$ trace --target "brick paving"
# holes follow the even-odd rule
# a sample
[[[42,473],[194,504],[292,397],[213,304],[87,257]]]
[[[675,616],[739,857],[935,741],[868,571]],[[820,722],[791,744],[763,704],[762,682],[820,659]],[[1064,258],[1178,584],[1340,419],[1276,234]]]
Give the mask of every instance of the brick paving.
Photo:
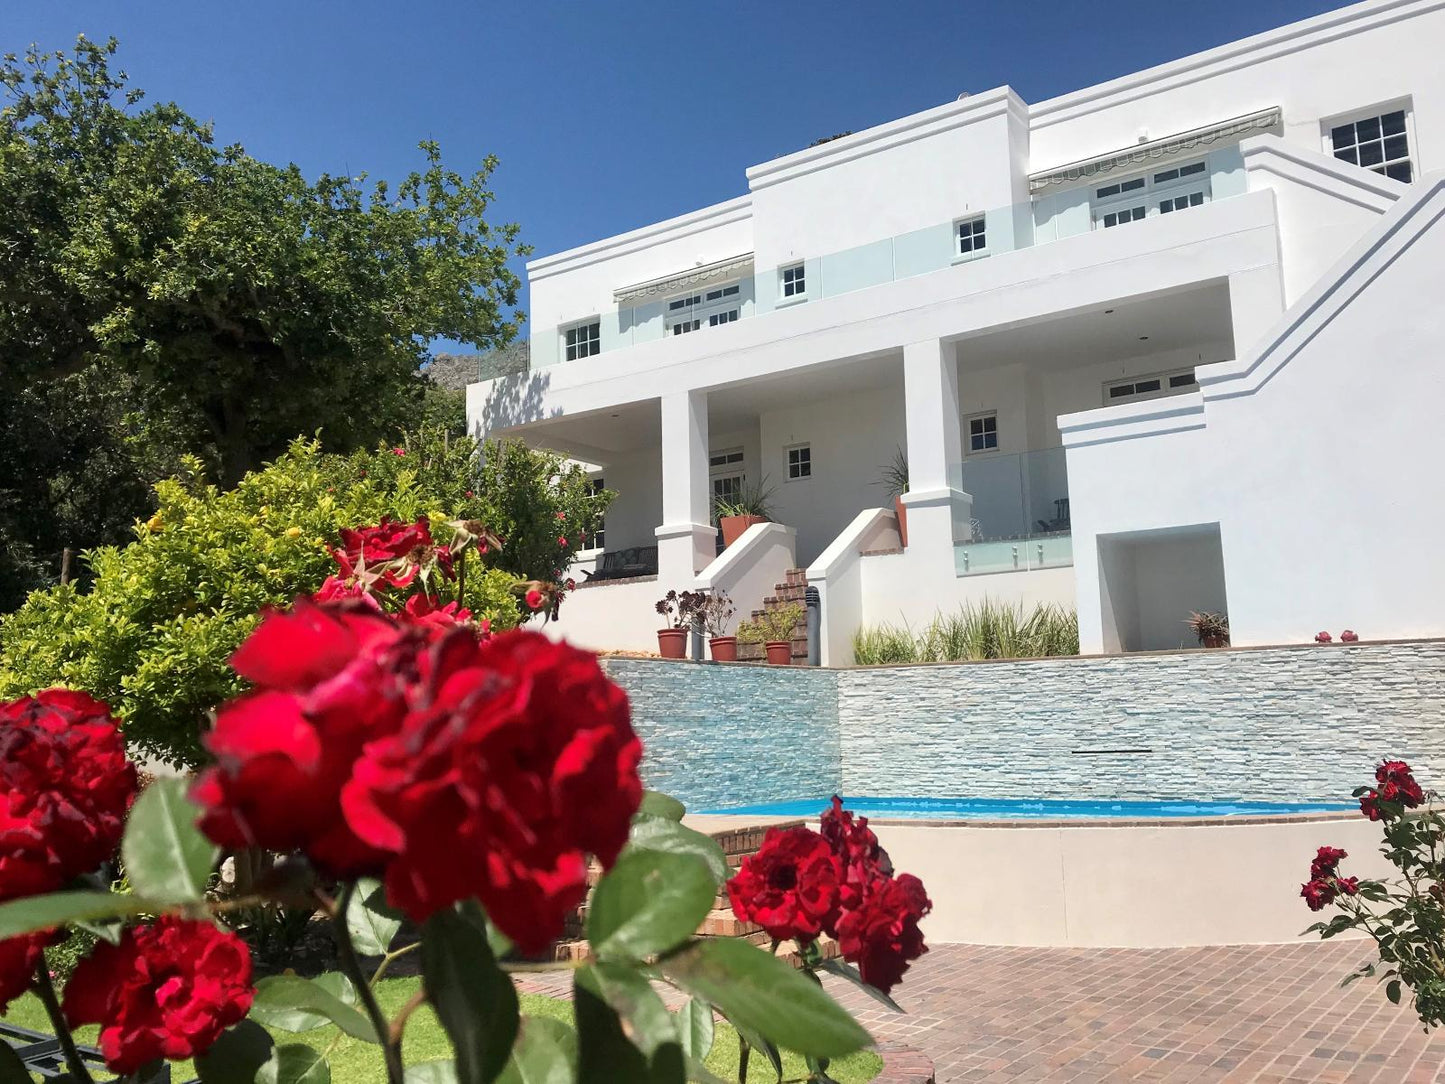
[[[980,1081],[1387,1082],[1418,1084],[1445,1079],[1445,1036],[1426,1036],[1408,1006],[1393,1007],[1370,979],[1339,988],[1340,978],[1373,955],[1367,943],[1304,941],[1285,945],[1153,950],[1121,949],[1045,949],[940,945],[915,964],[897,993],[906,1014],[895,1014],[838,980],[828,979],[829,987],[880,1040],[918,1048],[934,1060],[938,1084]],[[570,973],[525,976],[523,989],[565,995]]]

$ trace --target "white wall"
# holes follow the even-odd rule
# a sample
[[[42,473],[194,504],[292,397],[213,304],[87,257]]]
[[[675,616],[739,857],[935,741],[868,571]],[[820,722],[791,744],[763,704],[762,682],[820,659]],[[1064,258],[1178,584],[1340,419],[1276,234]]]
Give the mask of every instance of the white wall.
[[[1026,571],[951,577],[943,580],[921,564],[917,553],[911,549],[903,553],[869,556],[862,559],[863,625],[887,624],[922,631],[937,615],[949,615],[966,605],[976,605],[988,600],[1020,605],[1027,610],[1041,604],[1056,604],[1072,610],[1075,603],[1073,570],[1070,566]]]
[[[1320,630],[1351,628],[1365,638],[1419,637],[1445,634],[1445,577],[1434,568],[1434,553],[1445,532],[1445,507],[1433,478],[1445,448],[1438,412],[1445,395],[1445,368],[1439,361],[1445,326],[1438,293],[1445,274],[1445,179],[1417,185],[1269,335],[1258,353],[1201,371],[1203,393],[1177,405],[1185,413],[1171,420],[1138,421],[1139,412],[1120,407],[1064,419],[1074,516],[1084,650],[1108,647],[1100,606],[1093,535],[1212,522],[1220,524],[1233,642],[1238,645],[1304,642]]]
[[[636,547],[657,545],[654,530],[662,523],[661,451],[657,447],[618,455],[604,465],[601,473],[605,487],[615,492],[616,496],[606,513],[606,549],[613,551]]]
[[[535,627],[554,638],[563,638],[577,646],[593,650],[616,650],[658,652],[656,631],[665,626],[664,619],[655,612],[655,604],[669,588],[654,578],[633,582],[609,582],[583,587],[567,595],[561,606],[558,621]]]
[[[1162,533],[1152,536],[1099,539],[1100,565],[1104,580],[1102,590],[1108,597],[1117,638],[1109,650],[1166,650],[1199,646],[1186,621],[1192,612],[1228,613],[1221,544],[1217,526]]]

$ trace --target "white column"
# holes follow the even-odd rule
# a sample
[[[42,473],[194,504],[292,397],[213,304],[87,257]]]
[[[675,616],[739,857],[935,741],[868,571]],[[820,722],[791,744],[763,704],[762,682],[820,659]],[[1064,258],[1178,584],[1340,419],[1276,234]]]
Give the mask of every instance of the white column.
[[[903,498],[908,517],[909,550],[928,566],[928,576],[955,576],[953,542],[965,536],[972,500],[960,489],[962,448],[958,366],[953,346],[934,339],[904,346],[905,409],[909,491]]]
[[[690,587],[694,575],[714,559],[716,530],[710,525],[709,450],[707,394],[704,390],[671,393],[661,397],[661,432],[663,508],[663,522],[657,529],[660,587],[682,590]]]

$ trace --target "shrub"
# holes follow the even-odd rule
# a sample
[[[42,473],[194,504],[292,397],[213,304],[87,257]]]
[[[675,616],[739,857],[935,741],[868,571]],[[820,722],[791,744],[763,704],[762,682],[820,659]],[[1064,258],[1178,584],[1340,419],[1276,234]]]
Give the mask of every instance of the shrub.
[[[408,522],[430,515],[435,531],[446,532],[446,520],[487,520],[496,509],[534,501],[552,511],[584,507],[577,482],[554,484],[555,456],[538,455],[531,471],[523,469],[528,450],[510,446],[504,454],[510,470],[480,474],[493,485],[520,486],[518,492],[494,492],[475,480],[476,443],[419,434],[404,445],[344,457],[323,454],[315,441],[296,440],[284,455],[224,493],[204,482],[193,459],[187,475],[158,483],[159,509],[129,545],[88,552],[94,583],[87,594],[68,586],[33,593],[23,607],[0,621],[0,698],[59,684],[85,689],[111,704],[124,721],[128,743],[149,756],[179,766],[195,766],[203,759],[198,740],[210,709],[242,689],[226,660],[255,626],[260,608],[283,605],[318,588],[335,567],[330,551],[342,529],[391,517]],[[493,568],[468,570],[463,604],[498,631],[516,626],[524,614],[512,589],[516,576],[536,567],[537,527],[511,519],[512,537],[484,558]],[[569,539],[566,563],[577,548]]]
[[[740,643],[779,642],[792,639],[795,627],[802,619],[804,611],[799,603],[790,603],[776,609],[763,611],[757,620],[741,622],[737,627],[736,636]]]
[[[976,605],[966,605],[953,615],[940,615],[921,633],[885,624],[857,629],[853,641],[855,663],[865,665],[1063,656],[1078,654],[1077,614],[1052,604],[1041,604],[1027,614],[1021,606],[1013,606],[986,599]]]

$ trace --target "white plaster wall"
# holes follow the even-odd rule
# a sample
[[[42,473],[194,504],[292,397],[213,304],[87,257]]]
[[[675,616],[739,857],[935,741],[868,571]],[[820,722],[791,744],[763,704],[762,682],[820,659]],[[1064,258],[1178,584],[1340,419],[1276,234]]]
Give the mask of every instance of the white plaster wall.
[[[941,614],[947,616],[963,606],[990,600],[1019,605],[1028,610],[1039,604],[1056,604],[1072,609],[1075,603],[1073,568],[1068,566],[1026,571],[940,578],[925,565],[915,549],[903,553],[868,556],[862,559],[862,624],[869,625],[887,624],[920,631]]]
[[[812,562],[862,510],[891,504],[885,489],[877,484],[882,466],[888,464],[904,440],[903,390],[900,382],[894,387],[820,399],[812,403],[764,412],[760,418],[762,472],[775,488],[772,504],[776,520],[797,529],[797,559],[803,567]],[[811,444],[812,477],[788,481],[786,448],[801,443]],[[825,378],[819,380],[820,390],[827,388]]]
[[[658,648],[656,631],[664,626],[664,621],[655,611],[655,604],[669,589],[654,577],[642,581],[606,583],[583,587],[567,595],[561,607],[558,620],[537,627],[548,635],[594,651],[617,650],[656,652]]]
[[[662,523],[661,449],[653,448],[618,455],[603,467],[601,473],[606,487],[617,494],[606,513],[605,549],[613,551],[635,547],[656,545],[655,529]]]
[[[1220,539],[1216,528],[1206,528],[1189,532],[1103,544],[1103,567],[1112,574],[1107,585],[1118,626],[1122,622],[1119,650],[1167,650],[1200,646],[1185,622],[1191,612],[1228,612]]]
[[[1031,106],[1032,170],[1039,171],[1129,146],[1143,137],[1158,138],[1274,106],[1283,108],[1283,138],[1299,147],[1317,151],[1322,147],[1321,120],[1409,96],[1414,100],[1416,165],[1425,172],[1445,165],[1445,69],[1439,62],[1439,43],[1445,39],[1445,6],[1437,0],[1377,0],[1357,5]]]

